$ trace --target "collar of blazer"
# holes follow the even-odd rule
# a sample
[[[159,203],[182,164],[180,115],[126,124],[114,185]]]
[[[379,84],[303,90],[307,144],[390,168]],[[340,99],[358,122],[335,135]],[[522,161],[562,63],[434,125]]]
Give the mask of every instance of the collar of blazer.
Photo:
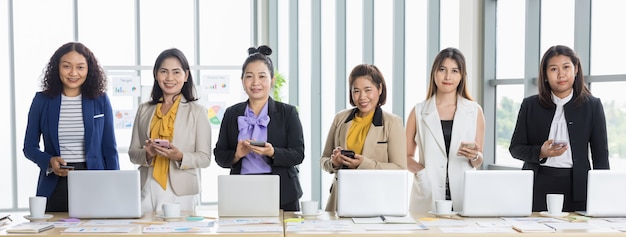
[[[374,116],[372,122],[373,125],[378,127],[379,126],[383,126],[383,115],[382,110],[380,107],[376,107],[375,111],[374,112]],[[359,109],[355,107],[350,114],[346,119],[344,123],[347,123],[354,119],[354,118],[359,110]]]

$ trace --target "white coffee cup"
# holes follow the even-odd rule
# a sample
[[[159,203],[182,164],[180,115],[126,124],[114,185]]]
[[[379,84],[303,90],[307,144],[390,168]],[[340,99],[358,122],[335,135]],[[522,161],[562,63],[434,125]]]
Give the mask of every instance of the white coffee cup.
[[[435,203],[435,210],[437,214],[451,214],[452,212],[452,200],[436,200]]]
[[[34,218],[43,218],[45,214],[47,198],[42,196],[35,196],[29,198],[29,204],[30,216]]]
[[[546,197],[547,206],[547,210],[549,214],[560,214],[562,211],[564,200],[564,195],[562,194],[547,194]]]
[[[303,215],[313,215],[317,214],[318,210],[318,202],[316,201],[301,201],[301,211]]]
[[[179,203],[164,203],[162,206],[164,217],[179,217],[181,212],[180,205]]]

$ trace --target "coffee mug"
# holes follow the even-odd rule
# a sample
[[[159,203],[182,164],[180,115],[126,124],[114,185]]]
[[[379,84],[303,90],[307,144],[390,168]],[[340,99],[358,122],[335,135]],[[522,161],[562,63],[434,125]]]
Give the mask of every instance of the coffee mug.
[[[30,216],[34,218],[43,218],[45,214],[47,198],[42,196],[35,196],[29,198],[29,204]]]
[[[560,214],[562,211],[564,200],[564,195],[562,194],[547,194],[546,197],[547,206],[547,210],[549,214]]]
[[[452,212],[452,200],[436,200],[435,203],[435,210],[437,214],[451,214]]]
[[[302,201],[301,204],[301,211],[303,215],[313,215],[317,214],[318,210],[318,202],[316,201]]]
[[[179,203],[164,203],[162,206],[164,217],[179,217],[181,212]]]

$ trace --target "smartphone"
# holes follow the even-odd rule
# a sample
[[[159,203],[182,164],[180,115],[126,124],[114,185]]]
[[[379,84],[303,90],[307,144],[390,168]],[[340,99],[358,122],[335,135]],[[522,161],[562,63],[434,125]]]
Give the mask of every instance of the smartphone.
[[[472,149],[474,149],[476,144],[475,142],[462,142],[461,145],[462,147],[466,147]]]
[[[353,158],[354,160],[355,156],[354,158],[355,154],[354,151],[350,150],[342,150],[340,151],[341,155],[348,156],[346,157]]]
[[[158,139],[154,139],[153,141],[155,145],[165,148],[170,148],[170,145],[168,140]]]
[[[556,146],[563,147],[567,145],[568,143],[567,141],[559,140],[554,140],[551,145],[552,146]]]
[[[351,150],[342,150],[341,149],[340,154],[353,159],[355,158],[354,155],[355,157],[355,152]],[[344,169],[349,169],[349,167],[345,165],[342,165],[341,168]]]
[[[261,141],[250,141],[250,144],[254,146],[263,147],[265,146],[265,142]]]
[[[74,169],[75,167],[74,166],[66,165],[60,165],[60,168],[63,169]]]

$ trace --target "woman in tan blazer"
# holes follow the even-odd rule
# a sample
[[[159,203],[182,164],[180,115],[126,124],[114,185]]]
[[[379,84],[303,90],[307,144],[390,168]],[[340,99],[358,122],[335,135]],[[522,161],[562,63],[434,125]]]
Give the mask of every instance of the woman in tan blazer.
[[[337,183],[336,176],[337,171],[342,168],[357,169],[406,169],[406,141],[402,119],[396,115],[383,111],[380,107],[386,103],[386,86],[383,75],[375,65],[362,64],[356,66],[352,71],[349,77],[350,104],[356,107],[339,112],[335,117],[328,134],[325,146],[320,162],[323,169],[328,172],[335,175],[335,179],[331,188],[331,192],[325,211],[336,211],[337,193],[336,187]],[[354,159],[341,154],[341,150],[351,150],[355,152]]]
[[[142,211],[147,212],[160,211],[163,203],[177,202],[181,204],[181,210],[193,211],[197,203],[197,195],[200,191],[199,178],[201,168],[209,167],[210,162],[211,140],[211,131],[206,108],[196,102],[195,91],[192,77],[189,71],[189,64],[182,52],[177,49],[169,49],[162,52],[157,58],[153,71],[155,79],[151,95],[151,100],[139,106],[133,126],[133,130],[129,152],[130,159],[133,164],[140,165],[142,197]],[[159,144],[154,141],[157,139],[168,140]]]

